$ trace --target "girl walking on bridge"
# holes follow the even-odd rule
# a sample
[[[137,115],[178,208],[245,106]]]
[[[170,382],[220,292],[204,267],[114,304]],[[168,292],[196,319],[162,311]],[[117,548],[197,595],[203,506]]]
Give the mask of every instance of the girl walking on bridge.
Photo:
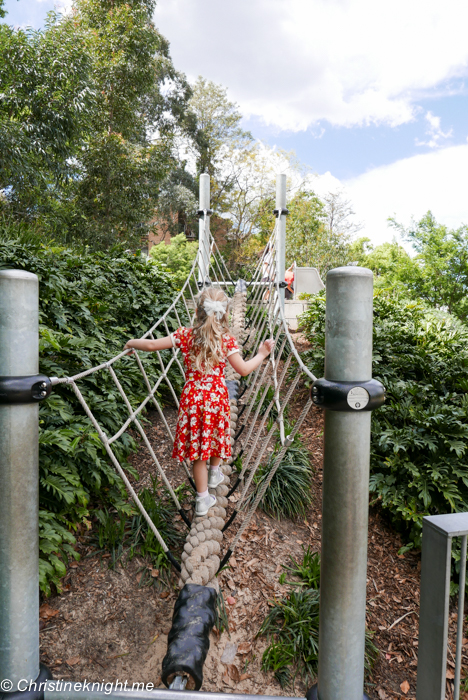
[[[252,359],[245,361],[241,358],[238,345],[228,326],[228,298],[220,288],[209,287],[200,294],[197,305],[194,328],[182,327],[166,338],[151,340],[132,339],[126,343],[125,348],[152,351],[178,347],[184,358],[186,382],[180,398],[178,419],[172,456],[181,462],[187,459],[193,462],[193,474],[197,492],[195,514],[203,517],[216,503],[216,497],[208,492],[208,488],[216,488],[225,478],[219,468],[220,462],[231,457],[230,404],[224,374],[226,359],[238,374],[246,376],[256,369],[273,349],[273,340],[267,340],[260,345],[258,352]],[[206,467],[208,460],[210,465],[208,472]]]

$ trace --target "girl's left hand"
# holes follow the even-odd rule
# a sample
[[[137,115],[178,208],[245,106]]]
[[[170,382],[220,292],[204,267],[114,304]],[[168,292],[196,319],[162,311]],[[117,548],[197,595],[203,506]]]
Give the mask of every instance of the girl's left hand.
[[[129,350],[131,351],[126,354],[130,355],[134,353],[134,348],[133,348],[128,344],[132,342],[130,339],[125,345],[124,348],[124,350]]]

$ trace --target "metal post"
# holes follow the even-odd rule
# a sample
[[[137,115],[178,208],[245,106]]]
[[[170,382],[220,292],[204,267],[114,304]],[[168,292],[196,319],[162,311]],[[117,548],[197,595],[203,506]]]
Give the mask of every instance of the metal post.
[[[362,411],[344,412],[327,410],[325,414],[320,609],[318,695],[319,700],[363,700],[366,595],[370,438],[371,413]],[[370,270],[357,267],[342,267],[330,271],[327,276],[325,379],[340,382],[367,381],[372,378],[372,334],[373,276]]]
[[[282,212],[286,211],[286,174],[279,174],[276,179],[276,204],[275,209],[277,212],[278,222],[276,246],[277,250],[276,261],[277,265],[276,270],[277,280],[280,283],[285,281],[285,253],[286,231],[286,214]],[[283,310],[284,310],[285,288],[280,288],[279,294]]]
[[[466,591],[465,589],[466,577],[467,536],[463,535],[461,539],[460,566],[459,581],[459,593],[458,606],[457,629],[456,652],[455,667],[454,690],[454,700],[459,700],[460,696],[460,683],[462,659],[462,654],[464,618],[464,603]]]
[[[0,680],[3,680],[2,691],[16,691],[21,679],[37,680],[39,674],[39,584],[38,516],[38,403],[23,405],[0,405]],[[34,274],[19,270],[2,270],[0,274],[0,376],[36,375],[38,371],[38,277]]]
[[[206,215],[206,226],[204,212],[210,212],[210,175],[205,173],[200,175],[199,184],[199,249],[200,253],[199,258],[199,282],[200,286],[205,285],[208,275],[210,259],[209,240],[210,214]]]
[[[463,637],[465,581],[466,569],[466,543],[468,531],[468,513],[454,513],[432,516],[423,517],[421,571],[421,586],[419,616],[418,666],[416,696],[417,700],[443,700],[446,696],[447,647],[450,598],[451,564],[452,541],[453,537],[462,537],[461,548],[456,656],[455,661],[454,700],[459,697],[461,662],[461,649]]]

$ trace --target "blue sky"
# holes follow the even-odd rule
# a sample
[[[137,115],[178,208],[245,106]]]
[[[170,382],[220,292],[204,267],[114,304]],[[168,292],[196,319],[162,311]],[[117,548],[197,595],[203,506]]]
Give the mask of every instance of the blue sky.
[[[200,75],[228,87],[228,93],[245,116],[243,126],[272,147],[290,150],[317,175],[311,185],[321,194],[340,188],[353,205],[365,235],[376,243],[392,239],[393,231],[387,227],[387,217],[395,215],[404,225],[431,209],[440,221],[454,228],[468,222],[468,199],[465,194],[468,169],[468,43],[464,32],[468,23],[467,0],[411,0],[394,0],[390,5],[368,0],[242,0],[159,0],[155,14],[155,23],[170,42],[174,65],[192,80]],[[7,21],[16,25],[41,26],[47,11],[55,6],[50,0],[6,0]]]
[[[319,173],[329,170],[340,180],[347,180],[374,168],[388,164],[400,159],[431,152],[432,148],[426,144],[428,123],[425,115],[429,112],[440,117],[441,128],[443,132],[452,132],[451,136],[443,141],[445,145],[458,145],[466,143],[468,134],[468,93],[454,96],[421,100],[418,104],[420,111],[411,122],[392,127],[387,125],[372,125],[354,127],[346,126],[336,126],[322,120],[312,127],[303,131],[281,130],[264,124],[260,118],[252,118],[244,120],[245,128],[251,131],[258,138],[287,150],[295,150],[302,161]]]

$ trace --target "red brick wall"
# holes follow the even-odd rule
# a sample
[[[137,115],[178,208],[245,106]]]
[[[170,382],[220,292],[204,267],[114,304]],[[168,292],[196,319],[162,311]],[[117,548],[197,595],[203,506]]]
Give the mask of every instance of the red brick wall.
[[[210,229],[219,249],[222,250],[226,245],[228,241],[227,236],[229,229],[230,222],[227,220],[213,214],[210,221]],[[162,242],[169,244],[171,239],[171,237],[167,227],[162,223],[158,223],[155,228],[154,232],[151,232],[148,237],[148,251],[151,250],[152,246]],[[198,240],[198,229],[196,224],[194,232],[196,237],[189,240]],[[177,220],[177,213],[173,217],[174,224]]]

